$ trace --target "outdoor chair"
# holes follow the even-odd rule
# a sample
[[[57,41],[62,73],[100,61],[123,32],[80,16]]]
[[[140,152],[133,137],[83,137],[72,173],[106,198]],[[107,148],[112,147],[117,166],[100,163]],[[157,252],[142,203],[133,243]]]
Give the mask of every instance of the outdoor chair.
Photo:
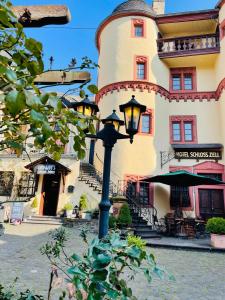
[[[166,235],[167,234],[169,236],[175,236],[176,234],[176,224],[174,216],[174,214],[170,213],[168,213],[165,217]]]
[[[195,219],[193,218],[185,218],[184,221],[184,230],[188,238],[194,238],[196,235],[195,224],[196,226]]]

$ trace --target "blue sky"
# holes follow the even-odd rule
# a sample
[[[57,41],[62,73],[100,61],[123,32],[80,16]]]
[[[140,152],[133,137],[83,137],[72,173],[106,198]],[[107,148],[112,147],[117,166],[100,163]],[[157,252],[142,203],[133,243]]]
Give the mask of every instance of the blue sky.
[[[68,6],[72,15],[72,20],[69,24],[62,26],[48,26],[40,28],[26,29],[27,35],[35,38],[43,43],[44,49],[44,58],[46,69],[49,65],[48,59],[51,55],[55,58],[53,68],[63,68],[67,66],[73,56],[79,60],[82,56],[87,56],[97,62],[98,58],[98,54],[95,45],[95,35],[96,29],[102,20],[111,13],[114,8],[119,4],[123,2],[123,0],[12,0],[13,5],[35,5],[60,4],[64,4]],[[218,0],[166,0],[166,12],[168,13],[172,12],[193,11],[214,8]],[[93,74],[93,81],[96,82],[96,70]],[[90,29],[70,29],[73,28],[92,28]],[[146,2],[150,3],[152,1],[146,0]]]

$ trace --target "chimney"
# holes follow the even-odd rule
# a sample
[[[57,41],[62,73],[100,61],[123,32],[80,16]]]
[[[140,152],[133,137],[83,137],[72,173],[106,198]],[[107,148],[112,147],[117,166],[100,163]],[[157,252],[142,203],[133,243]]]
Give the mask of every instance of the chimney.
[[[164,14],[165,14],[165,0],[153,0],[152,7],[154,11],[157,15]]]

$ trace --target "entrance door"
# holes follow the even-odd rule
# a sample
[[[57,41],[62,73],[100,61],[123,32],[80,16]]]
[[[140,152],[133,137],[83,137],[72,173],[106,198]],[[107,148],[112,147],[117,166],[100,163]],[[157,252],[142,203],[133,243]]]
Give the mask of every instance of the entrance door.
[[[57,174],[53,175],[44,175],[43,184],[43,194],[44,196],[43,215],[52,216],[56,216],[58,201],[59,192],[60,184],[60,180],[61,176],[60,174]]]
[[[200,215],[205,219],[207,219],[213,217],[223,217],[225,216],[224,205],[224,191],[219,189],[199,189],[199,201]]]

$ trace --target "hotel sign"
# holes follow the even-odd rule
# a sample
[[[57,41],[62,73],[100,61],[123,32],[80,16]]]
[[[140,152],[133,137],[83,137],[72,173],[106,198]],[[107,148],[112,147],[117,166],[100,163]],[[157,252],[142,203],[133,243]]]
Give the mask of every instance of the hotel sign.
[[[221,160],[222,158],[222,152],[218,150],[193,150],[189,149],[184,151],[175,150],[175,158],[180,160],[181,159],[194,159],[198,160],[202,159],[213,160]]]
[[[53,175],[54,173],[55,175],[56,167],[54,164],[40,164],[35,167],[35,172],[40,175],[51,174]]]

